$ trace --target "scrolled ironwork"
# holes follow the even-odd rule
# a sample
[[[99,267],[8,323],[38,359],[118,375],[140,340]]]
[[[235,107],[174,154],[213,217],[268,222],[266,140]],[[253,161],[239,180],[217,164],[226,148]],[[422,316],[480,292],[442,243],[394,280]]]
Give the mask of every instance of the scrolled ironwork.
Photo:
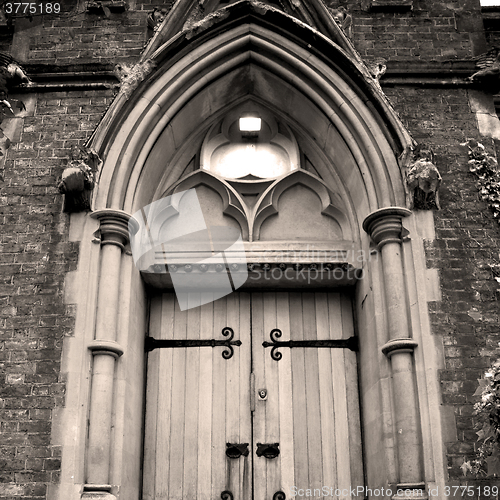
[[[352,351],[358,351],[358,341],[357,337],[353,336],[347,339],[336,339],[332,340],[328,339],[322,340],[295,340],[283,341],[277,340],[283,335],[280,329],[273,329],[270,333],[271,342],[265,340],[262,344],[264,348],[271,347],[271,356],[273,360],[279,361],[282,357],[282,353],[276,349],[287,347],[291,349],[299,347],[304,348],[308,348],[312,347],[319,348],[346,348]]]
[[[233,356],[234,352],[233,346],[241,346],[242,342],[239,340],[234,340],[234,332],[232,328],[228,327],[224,327],[222,330],[222,335],[229,338],[220,340],[214,339],[157,339],[147,336],[145,343],[145,350],[148,352],[158,348],[176,348],[197,347],[201,347],[205,346],[210,347],[222,346],[226,348],[222,353],[222,357],[227,360]]]
[[[241,341],[233,341],[234,335],[234,331],[229,327],[225,327],[222,331],[222,335],[227,336],[225,337],[229,336],[225,343],[223,344],[228,348],[223,350],[222,355],[223,359],[229,359],[233,356],[234,352],[234,350],[232,346],[232,344],[237,345],[241,345]]]
[[[272,359],[278,361],[282,359],[282,353],[278,350],[279,344],[283,344],[278,340],[282,335],[281,330],[277,329],[273,329],[270,334],[270,337],[273,343],[264,342],[263,345],[265,348],[272,345],[271,354]]]
[[[226,490],[221,493],[221,500],[234,500],[234,497],[231,491],[227,490]]]
[[[286,496],[284,492],[282,491],[277,491],[273,496],[273,500],[286,500]]]

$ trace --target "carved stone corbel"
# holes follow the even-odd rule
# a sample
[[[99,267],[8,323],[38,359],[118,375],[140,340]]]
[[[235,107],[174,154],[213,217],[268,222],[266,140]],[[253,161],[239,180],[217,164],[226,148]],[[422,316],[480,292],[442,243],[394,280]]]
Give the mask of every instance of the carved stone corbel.
[[[58,188],[61,193],[65,194],[64,207],[64,211],[69,213],[90,210],[91,193],[95,183],[95,175],[99,167],[102,162],[96,152],[90,149],[83,149],[76,146],[72,148],[71,157],[67,165],[62,174],[61,179],[58,184]]]
[[[407,177],[407,185],[410,209],[431,209],[433,208],[440,209],[439,196],[438,192],[442,179],[440,174],[433,162],[433,155],[432,151],[428,150],[417,149],[415,153],[416,158],[410,165]]]

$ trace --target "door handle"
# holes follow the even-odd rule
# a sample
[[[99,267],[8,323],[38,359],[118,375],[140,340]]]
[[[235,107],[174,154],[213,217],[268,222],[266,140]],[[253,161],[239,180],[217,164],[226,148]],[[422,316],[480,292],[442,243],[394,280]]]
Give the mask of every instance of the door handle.
[[[257,443],[257,448],[256,453],[258,457],[264,456],[265,458],[270,459],[276,458],[280,453],[279,447],[279,443]]]
[[[226,443],[226,456],[232,459],[236,459],[243,455],[245,457],[249,455],[249,448],[248,450],[249,443]]]

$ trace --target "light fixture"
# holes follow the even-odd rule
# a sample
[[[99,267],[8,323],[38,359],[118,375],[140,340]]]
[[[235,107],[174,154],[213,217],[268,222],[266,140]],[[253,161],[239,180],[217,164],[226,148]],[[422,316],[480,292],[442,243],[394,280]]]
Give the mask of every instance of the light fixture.
[[[254,116],[243,116],[239,118],[239,128],[241,132],[256,133],[261,130],[261,122],[262,122],[261,118]]]

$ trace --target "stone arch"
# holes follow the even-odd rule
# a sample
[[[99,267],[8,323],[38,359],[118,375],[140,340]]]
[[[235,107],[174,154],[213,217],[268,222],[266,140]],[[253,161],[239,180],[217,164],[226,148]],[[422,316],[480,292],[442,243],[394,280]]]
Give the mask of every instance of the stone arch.
[[[147,327],[147,294],[138,269],[134,267],[128,245],[129,215],[161,197],[186,176],[186,171],[211,126],[249,98],[278,117],[293,131],[301,150],[313,164],[325,192],[341,203],[322,204],[349,231],[353,250],[365,255],[360,263],[367,277],[357,283],[354,293],[360,343],[360,388],[362,404],[383,418],[364,420],[367,487],[374,488],[391,485],[425,490],[425,481],[444,485],[439,418],[427,409],[437,405],[437,378],[427,379],[437,372],[436,351],[430,336],[421,275],[425,269],[422,241],[404,239],[406,225],[416,235],[417,218],[404,208],[406,204],[404,168],[413,141],[357,55],[348,52],[349,42],[337,43],[280,11],[263,8],[261,3],[242,0],[227,7],[223,13],[169,38],[161,32],[140,61],[156,67],[130,95],[122,90],[88,143],[104,161],[94,193],[92,216],[72,215],[73,232],[82,240],[79,268],[71,284],[80,290],[75,337],[66,341],[65,354],[68,368],[68,410],[62,413],[63,469],[59,498],[81,497],[132,500],[140,497],[142,404],[143,400],[144,333]],[[226,205],[237,214],[239,209],[230,199],[230,191],[219,181]],[[345,264],[353,260],[346,249]],[[91,384],[87,375],[94,366]]]
[[[259,17],[252,2],[239,2],[228,8],[227,16],[194,34],[185,31],[150,55],[157,67],[128,100],[120,94],[95,134],[90,145],[105,158],[94,200],[95,209],[115,207],[129,212],[159,195],[151,190],[161,182],[168,184],[177,181],[180,155],[190,155],[181,145],[196,145],[211,124],[241,100],[250,96],[284,118],[302,140],[302,148],[314,155],[322,155],[329,168],[325,175],[340,181],[352,212],[358,213],[358,225],[369,212],[384,206],[405,205],[404,178],[398,159],[411,145],[411,140],[387,102],[363,67],[337,45],[326,39],[320,39],[314,50],[308,48],[310,38],[317,34],[305,25],[300,27],[301,43],[281,33],[286,26],[294,33],[299,28],[288,16],[272,11],[273,16],[280,16],[280,31],[268,29],[266,16]]]

